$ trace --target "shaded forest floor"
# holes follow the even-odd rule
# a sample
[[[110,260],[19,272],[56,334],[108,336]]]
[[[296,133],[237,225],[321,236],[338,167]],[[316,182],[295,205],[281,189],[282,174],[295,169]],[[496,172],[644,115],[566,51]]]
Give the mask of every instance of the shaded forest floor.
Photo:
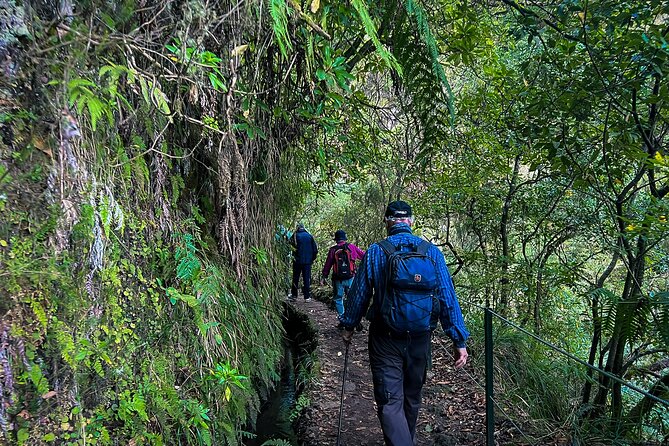
[[[417,432],[418,445],[485,445],[485,395],[482,389],[473,382],[471,365],[467,365],[463,371],[452,368],[451,341],[444,337],[436,335],[433,340],[433,361],[423,393],[423,405],[418,419]],[[304,446],[336,445],[340,401],[345,354],[345,346],[336,327],[337,321],[336,312],[328,306],[330,287],[314,289],[314,300],[306,303],[301,297],[291,305],[307,314],[318,331],[318,351],[319,365],[314,382],[310,385],[305,394],[311,403],[301,419],[298,428],[298,434]],[[383,438],[374,403],[371,373],[368,364],[367,339],[367,324],[365,320],[363,332],[356,332],[349,350],[348,369],[344,393],[341,446],[383,445]]]

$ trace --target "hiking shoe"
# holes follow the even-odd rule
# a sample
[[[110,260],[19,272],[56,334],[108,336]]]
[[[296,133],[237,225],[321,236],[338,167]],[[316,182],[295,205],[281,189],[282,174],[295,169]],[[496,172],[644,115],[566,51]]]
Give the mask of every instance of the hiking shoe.
[[[340,323],[336,326],[336,329],[341,331],[342,330],[344,329],[344,326],[342,322],[338,322]]]
[[[287,300],[291,302],[295,302],[296,301],[296,297],[294,297],[291,295],[290,294],[287,298]]]
[[[356,331],[360,332],[363,331],[364,326],[363,328],[362,322],[361,324],[360,322],[356,327]]]
[[[305,298],[305,302],[311,302],[312,300],[312,298]]]

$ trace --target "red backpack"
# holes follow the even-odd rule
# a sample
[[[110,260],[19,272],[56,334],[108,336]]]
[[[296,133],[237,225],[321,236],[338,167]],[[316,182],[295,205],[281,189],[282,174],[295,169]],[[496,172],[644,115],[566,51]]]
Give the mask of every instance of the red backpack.
[[[335,246],[334,248],[333,279],[342,280],[347,280],[352,278],[355,273],[355,264],[352,258],[352,254],[347,243],[340,246]]]

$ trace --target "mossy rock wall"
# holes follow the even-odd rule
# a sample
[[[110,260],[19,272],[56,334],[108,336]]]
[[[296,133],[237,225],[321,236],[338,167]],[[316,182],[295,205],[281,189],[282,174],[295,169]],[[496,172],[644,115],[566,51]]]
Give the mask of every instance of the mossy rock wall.
[[[275,174],[286,160],[284,140],[273,135],[271,98],[240,95],[232,91],[258,87],[249,80],[259,69],[250,49],[245,57],[242,39],[252,43],[261,2],[230,16],[231,4],[206,5],[199,2],[74,1],[44,2],[32,7],[13,1],[0,1],[12,20],[0,30],[0,67],[6,75],[0,91],[0,444],[96,444],[100,445],[239,444],[246,434],[241,427],[252,425],[263,392],[277,380],[276,370],[282,353],[281,298],[278,285],[286,266],[278,260],[274,229],[284,212],[277,198],[295,185]],[[269,66],[272,76],[279,75],[282,66]]]

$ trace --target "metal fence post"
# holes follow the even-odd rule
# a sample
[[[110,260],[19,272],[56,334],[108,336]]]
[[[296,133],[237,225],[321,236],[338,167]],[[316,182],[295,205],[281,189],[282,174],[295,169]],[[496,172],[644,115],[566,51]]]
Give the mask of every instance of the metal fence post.
[[[492,311],[487,307],[485,308],[484,325],[485,351],[485,371],[486,411],[486,446],[494,446],[494,410],[493,387],[493,347],[492,324]]]

